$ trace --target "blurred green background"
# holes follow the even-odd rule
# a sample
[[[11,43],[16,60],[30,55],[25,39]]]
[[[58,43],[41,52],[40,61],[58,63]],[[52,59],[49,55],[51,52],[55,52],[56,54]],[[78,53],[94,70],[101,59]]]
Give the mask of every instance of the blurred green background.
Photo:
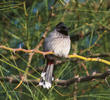
[[[47,27],[49,27],[49,32],[53,30],[56,24],[62,21],[70,28],[69,32],[72,41],[71,50],[70,54],[75,53],[84,56],[89,57],[93,56],[97,57],[101,55],[107,55],[100,58],[110,61],[110,21],[110,0],[0,0],[0,44],[12,48],[19,48],[21,47],[25,49],[34,49],[39,43]],[[96,80],[88,82],[79,83],[75,83],[70,85],[66,87],[57,86],[53,84],[53,87],[49,90],[44,89],[38,86],[31,83],[31,85],[27,83],[27,84],[23,83],[18,89],[14,90],[14,89],[18,84],[13,83],[4,81],[0,81],[0,100],[26,100],[24,99],[31,100],[110,100],[110,89],[109,82],[110,84],[110,79],[108,76],[107,80]],[[39,54],[35,54],[33,57],[29,68],[27,67],[29,63],[29,53],[19,52],[13,53],[13,52],[1,49],[0,50],[0,77],[12,76],[13,77],[20,75],[26,74],[27,71],[34,71],[34,73],[31,73],[32,78],[28,76],[28,79],[36,79],[40,77],[40,73],[35,69],[46,65],[45,64],[43,55]],[[82,61],[78,59],[70,59],[65,61],[61,64],[59,64],[54,73],[56,78],[65,79],[65,80],[76,76],[77,75],[82,76],[87,76],[87,71],[90,75],[94,72],[102,73],[109,69],[109,66],[105,64],[97,62],[88,62]],[[75,39],[77,35],[81,38]],[[19,81],[21,79],[16,79]],[[42,50],[42,47],[39,49]]]

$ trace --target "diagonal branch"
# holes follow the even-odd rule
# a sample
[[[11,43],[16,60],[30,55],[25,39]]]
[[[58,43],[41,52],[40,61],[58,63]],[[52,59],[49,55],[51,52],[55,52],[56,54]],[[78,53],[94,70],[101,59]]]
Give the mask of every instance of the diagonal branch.
[[[67,86],[73,83],[78,82],[78,83],[90,81],[94,79],[104,79],[110,75],[110,70],[105,72],[104,73],[92,75],[83,77],[79,77],[66,80],[56,80],[56,83],[59,85],[63,86]]]

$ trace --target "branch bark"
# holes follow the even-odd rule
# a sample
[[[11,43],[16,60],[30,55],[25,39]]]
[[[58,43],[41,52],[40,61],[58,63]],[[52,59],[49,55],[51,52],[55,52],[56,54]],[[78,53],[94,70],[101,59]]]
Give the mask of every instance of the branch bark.
[[[90,81],[94,79],[104,79],[110,75],[110,71],[106,71],[106,72],[99,74],[92,75],[83,77],[79,77],[66,80],[60,80],[56,81],[57,84],[63,86],[67,86],[76,82],[78,83]]]
[[[68,86],[75,83],[75,82],[79,83],[83,82],[92,81],[94,79],[104,79],[110,75],[110,70],[103,73],[99,73],[101,74],[97,73],[94,75],[87,76],[81,77],[75,77],[74,79],[74,77],[70,79],[65,80],[61,80],[57,79],[54,81],[57,86]],[[0,81],[2,81],[12,83],[19,83],[19,81],[20,77],[14,78],[16,77],[8,76],[6,77],[0,77]],[[23,80],[23,83],[27,83],[31,85],[31,83],[36,84],[34,85],[38,85],[39,81],[38,80],[34,80],[30,79],[31,80]]]

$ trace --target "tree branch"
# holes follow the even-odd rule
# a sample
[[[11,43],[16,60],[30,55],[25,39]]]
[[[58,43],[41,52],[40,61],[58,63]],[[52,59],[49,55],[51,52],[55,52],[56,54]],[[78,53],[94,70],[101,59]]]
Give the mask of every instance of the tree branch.
[[[52,52],[45,52],[38,50],[33,50],[35,49],[31,50],[28,50],[20,48],[17,49],[11,48],[4,46],[0,46],[1,49],[9,50],[13,52],[21,51],[27,53],[34,53],[32,52],[37,53],[44,55],[53,54],[55,53]],[[75,54],[71,54],[73,55],[68,55],[67,59],[68,58],[76,58],[86,61],[95,61],[104,63],[108,65],[110,65],[110,61],[105,60],[98,57],[96,58],[90,58],[82,56]]]
[[[92,81],[94,79],[104,79],[110,75],[110,70],[107,71],[103,73],[99,73],[101,74],[97,73],[94,75],[87,76],[83,77],[75,77],[74,79],[74,77],[70,79],[65,80],[61,80],[57,79],[55,80],[55,84],[58,86],[67,86],[72,84],[76,82],[79,83],[83,82]],[[0,77],[0,81],[3,81],[11,83],[19,83],[19,80],[17,80],[21,78],[20,77],[14,78],[16,77],[8,76],[6,77]],[[39,81],[38,80],[34,80],[30,79],[31,80],[25,80],[24,78],[23,83],[28,83],[30,86],[32,82],[33,84],[38,85]]]
[[[83,77],[79,77],[66,80],[60,80],[56,81],[57,84],[63,86],[67,86],[73,83],[78,82],[78,83],[90,81],[94,79],[104,79],[110,75],[110,71],[106,71],[105,73],[97,74]]]

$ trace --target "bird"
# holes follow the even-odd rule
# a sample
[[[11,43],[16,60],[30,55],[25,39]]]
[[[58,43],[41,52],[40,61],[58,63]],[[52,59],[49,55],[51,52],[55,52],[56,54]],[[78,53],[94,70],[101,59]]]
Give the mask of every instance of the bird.
[[[49,51],[54,53],[55,54],[50,54],[45,56],[45,58],[47,61],[47,62],[46,66],[41,74],[41,78],[39,84],[41,86],[43,86],[43,88],[47,88],[47,89],[51,88],[52,84],[52,82],[54,79],[53,75],[54,65],[56,60],[55,56],[61,57],[65,57],[65,59],[68,55],[70,50],[71,44],[71,42],[69,34],[68,35],[69,28],[67,28],[65,24],[63,22],[59,22],[55,27],[53,31],[49,33],[49,35],[45,38],[43,46],[44,52],[49,52]]]

